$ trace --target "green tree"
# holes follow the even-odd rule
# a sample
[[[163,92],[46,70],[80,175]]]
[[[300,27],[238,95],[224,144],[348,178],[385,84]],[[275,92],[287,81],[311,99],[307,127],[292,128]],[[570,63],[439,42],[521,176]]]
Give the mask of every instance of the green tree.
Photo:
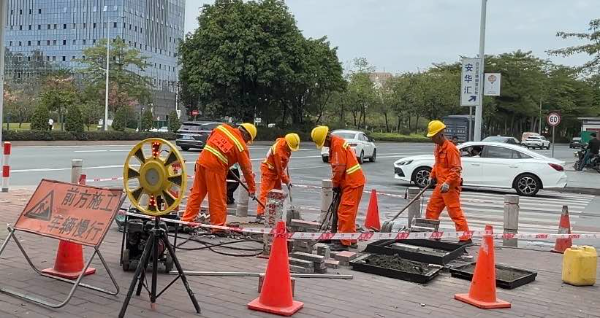
[[[140,51],[127,45],[122,38],[117,38],[111,44],[110,54],[109,91],[109,110],[115,112],[120,108],[125,106],[132,107],[139,104],[147,104],[150,100],[150,91],[151,83],[150,78],[142,73],[150,66],[147,56],[143,56]],[[106,88],[106,39],[102,39],[97,42],[97,44],[84,50],[84,59],[79,60],[84,66],[79,72],[85,75],[86,90],[99,102],[104,103]]]
[[[45,78],[41,93],[40,94],[40,103],[44,104],[49,111],[56,111],[58,114],[58,122],[61,126],[61,130],[64,130],[64,113],[67,107],[74,104],[77,100],[77,91],[72,74],[67,71],[58,71],[51,74]]]
[[[119,108],[116,112],[114,119],[112,123],[112,128],[117,131],[123,131],[125,130],[127,126],[128,120],[132,114],[131,109],[129,106],[124,106]]]
[[[600,71],[600,19],[595,19],[589,22],[589,32],[574,33],[561,31],[557,32],[557,36],[564,39],[572,39],[572,38],[580,40],[588,41],[589,43],[567,47],[565,48],[553,50],[549,50],[548,53],[552,55],[556,55],[566,57],[576,54],[588,54],[592,59],[576,69],[582,71],[585,71],[594,74],[598,74]]]
[[[104,115],[104,105],[99,104],[96,100],[91,99],[84,102],[80,106],[81,114],[84,125],[87,126],[89,132],[91,125],[97,125],[100,119],[102,119]]]
[[[149,131],[153,126],[154,121],[154,117],[152,111],[149,109],[148,109],[143,112],[141,122],[141,131]]]
[[[296,124],[301,124],[305,119],[321,115],[331,91],[339,88],[342,83],[341,71],[336,52],[325,39],[308,40],[303,37],[293,17],[282,0],[245,1],[239,0],[216,0],[213,5],[205,5],[198,19],[199,28],[187,35],[180,48],[182,68],[180,74],[183,102],[193,109],[199,109],[203,115],[232,116],[242,120],[250,120],[257,115],[272,123],[279,117],[284,125],[288,117]],[[273,109],[280,109],[280,114],[273,113]]]
[[[42,103],[39,103],[36,107],[32,116],[31,125],[31,129],[34,130],[49,130],[49,127],[48,122],[50,118],[50,113],[46,105]]]
[[[72,103],[67,109],[65,124],[65,129],[70,132],[81,133],[84,131],[84,123],[81,110],[78,105]]]
[[[181,126],[181,122],[180,119],[179,119],[176,111],[173,111],[169,113],[168,124],[168,128],[170,132],[174,132],[178,131]]]

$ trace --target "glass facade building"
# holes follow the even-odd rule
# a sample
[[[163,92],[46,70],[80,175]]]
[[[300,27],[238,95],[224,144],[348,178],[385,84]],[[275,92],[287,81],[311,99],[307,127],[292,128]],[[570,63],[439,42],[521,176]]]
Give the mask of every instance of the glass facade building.
[[[156,120],[166,120],[166,114],[175,109],[179,74],[177,53],[179,42],[184,39],[185,0],[8,0],[5,44],[6,48],[6,78],[20,79],[32,76],[31,72],[41,72],[46,66],[75,69],[80,66],[77,60],[83,58],[83,50],[110,36],[111,41],[118,37],[122,38],[130,47],[138,49],[142,55],[147,56],[150,65],[144,72],[150,77],[153,85],[153,100],[152,105]]]

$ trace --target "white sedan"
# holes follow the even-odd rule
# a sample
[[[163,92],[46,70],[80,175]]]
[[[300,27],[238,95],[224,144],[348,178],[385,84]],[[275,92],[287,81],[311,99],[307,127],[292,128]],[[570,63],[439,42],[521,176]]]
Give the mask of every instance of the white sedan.
[[[370,138],[364,133],[360,131],[348,130],[334,130],[331,134],[340,137],[346,140],[355,153],[359,163],[362,164],[367,157],[371,163],[376,161],[376,145],[373,143],[374,139]],[[323,162],[329,162],[329,147],[322,147],[321,154]]]
[[[494,188],[515,189],[519,195],[534,196],[542,188],[565,188],[567,181],[567,176],[564,170],[565,162],[550,158],[516,145],[492,142],[468,142],[458,146],[461,156],[463,185],[470,187],[487,187]],[[430,172],[434,162],[434,155],[422,155],[403,158],[398,160],[394,163],[395,179],[416,183],[418,187],[423,187],[427,184]]]

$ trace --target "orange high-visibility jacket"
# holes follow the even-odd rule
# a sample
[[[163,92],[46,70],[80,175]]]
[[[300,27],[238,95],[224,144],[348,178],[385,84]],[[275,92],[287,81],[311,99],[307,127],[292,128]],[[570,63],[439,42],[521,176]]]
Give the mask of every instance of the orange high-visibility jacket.
[[[431,172],[431,178],[437,179],[437,184],[447,183],[453,187],[458,187],[461,183],[461,174],[462,168],[460,154],[456,146],[448,140],[445,140],[441,146],[437,144],[434,151],[435,163]]]
[[[266,175],[269,177],[279,177],[282,183],[288,184],[290,180],[288,175],[286,171],[291,155],[291,151],[286,142],[285,138],[278,138],[274,144],[269,150],[267,154],[266,159],[262,162],[261,166],[269,172],[262,175]]]
[[[256,191],[254,176],[252,170],[252,166],[247,146],[239,130],[225,124],[222,124],[213,130],[198,160],[198,164],[210,169],[222,169],[226,171],[235,163],[239,163],[251,194]]]
[[[331,164],[333,173],[332,180],[333,186],[334,188],[339,187],[343,188],[348,187],[354,188],[364,185],[366,180],[361,168],[361,167],[356,158],[355,152],[353,150],[343,138],[331,135],[331,142],[329,150],[329,160]]]

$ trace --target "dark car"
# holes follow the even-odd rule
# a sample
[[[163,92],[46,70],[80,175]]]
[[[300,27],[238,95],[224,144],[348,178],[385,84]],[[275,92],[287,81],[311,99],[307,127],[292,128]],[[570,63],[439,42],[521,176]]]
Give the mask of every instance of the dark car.
[[[581,148],[582,144],[581,139],[581,137],[573,137],[569,145],[570,148]]]
[[[494,142],[505,143],[509,144],[520,145],[520,143],[516,138],[507,136],[489,136],[491,137],[487,137],[481,141],[490,142]]]
[[[192,148],[203,149],[205,145],[206,141],[212,130],[221,124],[220,122],[215,122],[198,121],[194,122],[184,122],[180,128],[177,133],[176,145],[180,147],[184,152]]]

